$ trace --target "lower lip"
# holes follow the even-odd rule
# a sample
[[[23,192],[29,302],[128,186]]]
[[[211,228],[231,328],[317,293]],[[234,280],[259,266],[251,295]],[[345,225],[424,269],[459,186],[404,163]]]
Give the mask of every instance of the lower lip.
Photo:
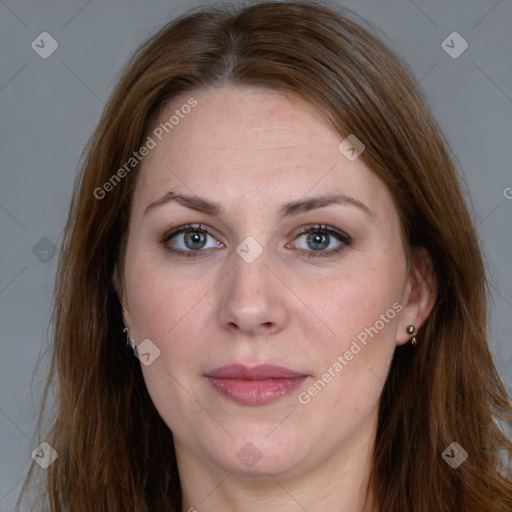
[[[274,378],[262,380],[255,380],[233,379],[208,377],[208,379],[216,391],[235,402],[247,405],[260,405],[270,403],[290,393],[300,386],[307,377],[305,376],[299,376],[291,378]]]

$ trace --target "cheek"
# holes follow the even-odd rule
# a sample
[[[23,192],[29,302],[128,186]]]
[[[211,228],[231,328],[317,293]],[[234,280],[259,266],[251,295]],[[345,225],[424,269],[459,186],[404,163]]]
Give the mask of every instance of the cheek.
[[[195,329],[198,329],[208,304],[207,292],[215,282],[211,276],[184,277],[184,272],[179,270],[172,262],[155,262],[153,258],[141,252],[133,254],[131,259],[127,259],[126,272],[126,286],[130,304],[133,327],[138,336],[152,339],[166,345],[176,338],[176,333],[184,329],[189,331],[189,336],[193,339]]]
[[[208,274],[197,278],[191,278],[170,265],[155,264],[148,258],[134,254],[131,261],[127,261],[126,284],[129,298],[133,327],[132,332],[138,342],[144,339],[150,339],[160,350],[160,356],[149,366],[141,366],[148,390],[159,412],[171,422],[175,411],[192,409],[198,405],[190,402],[190,396],[183,390],[193,387],[200,378],[203,369],[205,343],[209,343],[208,336],[213,326],[208,320],[213,314],[212,288],[218,280]]]
[[[376,336],[383,338],[393,333],[398,316],[397,309],[401,309],[399,302],[401,295],[400,280],[391,275],[384,275],[369,268],[362,272],[346,274],[335,279],[326,280],[323,286],[312,287],[307,292],[309,298],[308,302],[313,310],[331,332],[332,337],[336,340],[339,348],[351,340],[358,339],[364,343],[365,337],[369,330]]]
[[[168,268],[145,266],[141,263],[132,267],[137,269],[127,281],[127,290],[130,295],[130,306],[133,310],[132,318],[137,341],[148,338],[161,350],[158,358],[148,366],[141,365],[143,376],[150,396],[159,413],[171,430],[186,431],[191,428],[190,420],[200,424],[205,413],[193,398],[190,392],[201,378],[196,366],[201,359],[203,347],[201,340],[204,340],[208,327],[205,322],[209,300],[205,296],[210,287],[204,285],[204,280],[185,280],[176,272],[171,273]]]
[[[396,345],[396,335],[399,313],[402,308],[400,302],[403,279],[401,264],[397,264],[394,268],[386,265],[387,272],[382,271],[383,266],[369,266],[356,272],[347,272],[335,279],[327,280],[320,289],[312,287],[310,291],[311,303],[315,312],[329,329],[330,334],[325,337],[326,327],[316,329],[318,333],[323,332],[324,336],[317,335],[310,342],[310,349],[317,364],[315,378],[320,380],[315,390],[311,390],[311,395],[322,394],[323,398],[317,401],[317,406],[344,414],[349,411],[356,416],[364,415],[377,401],[387,376]],[[317,320],[309,314],[310,327]],[[307,325],[302,328],[308,330]]]
[[[334,439],[360,429],[364,423],[376,410],[394,352],[397,320],[397,313],[393,294],[386,288],[379,288],[365,281],[351,282],[341,289],[335,288],[336,293],[329,294],[332,300],[317,297],[317,304],[323,304],[324,310],[320,314],[335,334],[331,334],[327,340],[325,336],[310,337],[310,348],[311,360],[315,361],[314,378],[298,397],[300,404],[306,404],[298,410],[304,421],[312,423],[311,430],[324,432],[325,437]]]

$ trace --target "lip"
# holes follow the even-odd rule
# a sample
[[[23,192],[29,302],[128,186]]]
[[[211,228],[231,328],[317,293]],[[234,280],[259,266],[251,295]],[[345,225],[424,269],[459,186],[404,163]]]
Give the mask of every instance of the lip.
[[[215,390],[225,397],[235,402],[246,405],[261,405],[273,402],[295,390],[308,376],[278,365],[263,364],[250,367],[240,364],[232,364],[214,369],[205,375]]]

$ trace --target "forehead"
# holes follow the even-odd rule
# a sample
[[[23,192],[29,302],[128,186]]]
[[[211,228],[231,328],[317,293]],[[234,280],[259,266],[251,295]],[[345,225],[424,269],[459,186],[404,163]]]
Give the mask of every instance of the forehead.
[[[155,145],[143,162],[135,194],[134,205],[151,202],[170,188],[227,202],[237,202],[260,199],[268,205],[273,197],[280,200],[298,199],[310,193],[340,192],[353,195],[359,199],[377,205],[390,199],[384,184],[365,165],[360,158],[351,162],[339,151],[338,146],[343,139],[330,124],[324,114],[300,98],[270,89],[228,86],[222,88],[195,92],[178,97],[162,111],[150,133]],[[168,134],[164,130],[160,140],[154,134],[159,126],[167,126]],[[193,109],[183,108],[191,98],[197,103]],[[172,127],[164,124],[174,116]]]

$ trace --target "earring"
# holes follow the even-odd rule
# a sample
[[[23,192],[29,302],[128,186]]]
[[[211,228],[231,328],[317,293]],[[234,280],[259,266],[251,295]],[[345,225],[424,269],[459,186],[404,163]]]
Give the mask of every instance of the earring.
[[[416,336],[414,336],[416,329],[414,325],[409,325],[406,330],[408,334],[412,334],[413,335],[410,341],[412,345],[412,346],[416,346],[417,343]]]
[[[133,338],[129,337],[128,331],[128,327],[124,326],[123,330],[122,331],[126,336],[126,344],[132,348],[134,351],[136,347],[135,341]],[[124,311],[128,314],[128,312],[123,302],[121,301],[120,301],[122,305]]]
[[[129,337],[128,330],[129,329],[125,326],[122,331],[126,336],[126,344],[132,348],[134,351],[136,347],[135,341],[134,339]]]

